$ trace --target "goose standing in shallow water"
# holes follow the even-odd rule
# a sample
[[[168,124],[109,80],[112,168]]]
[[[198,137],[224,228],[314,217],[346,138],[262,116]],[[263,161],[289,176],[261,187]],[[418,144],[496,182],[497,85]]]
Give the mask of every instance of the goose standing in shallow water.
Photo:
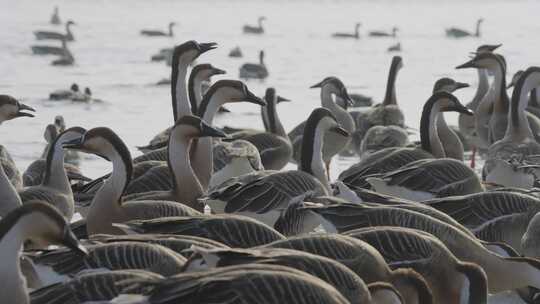
[[[71,31],[71,26],[76,24],[71,20],[70,20],[65,24],[66,29],[66,33],[64,34],[56,32],[44,31],[35,31],[34,34],[37,40],[43,40],[48,39],[55,40],[59,40],[74,41],[74,36],[72,32]]]
[[[243,33],[248,34],[262,34],[265,32],[262,24],[265,19],[266,21],[266,17],[262,16],[258,18],[258,25],[256,26],[248,25],[244,25],[243,28]]]
[[[355,32],[351,34],[352,33],[343,33],[339,32],[335,33],[332,34],[332,37],[337,38],[351,38],[358,39],[360,38],[359,29],[361,25],[361,23],[356,23],[355,26]]]
[[[264,57],[265,53],[262,49],[259,53],[259,64],[251,63],[246,63],[241,66],[239,70],[239,78],[244,79],[251,79],[249,78],[258,79],[264,79],[268,77],[268,71],[264,62]]]
[[[140,34],[144,36],[156,37],[159,36],[164,37],[162,36],[174,37],[173,28],[176,24],[175,22],[170,22],[168,26],[168,32],[166,32],[159,30],[141,30]]]
[[[393,37],[395,38],[398,31],[398,29],[397,27],[393,27],[391,32],[379,31],[370,31],[369,34],[370,37]]]
[[[0,252],[3,262],[0,268],[4,287],[0,292],[1,299],[6,303],[29,304],[30,301],[26,284],[26,280],[21,271],[20,255],[24,244],[27,248],[44,249],[49,245],[63,245],[80,254],[85,255],[86,250],[79,242],[71,230],[65,219],[55,208],[40,202],[33,202],[20,207],[7,214],[0,222],[0,230],[3,232],[0,236]]]
[[[54,9],[53,13],[51,17],[50,22],[53,25],[60,25],[62,23],[60,18],[59,15],[59,11],[58,6],[55,6]]]
[[[483,21],[482,17],[481,19],[478,19],[476,25],[476,29],[474,33],[472,33],[462,29],[454,27],[446,29],[445,32],[446,32],[446,36],[454,38],[475,37],[479,37],[481,36],[480,27]]]
[[[327,132],[335,132],[347,136],[348,132],[341,127],[335,117],[326,108],[317,108],[312,112],[307,121],[304,131],[304,136],[301,159],[298,170],[286,171],[275,171],[267,170],[255,172],[234,178],[209,194],[205,201],[215,213],[235,213],[249,216],[261,221],[273,227],[277,220],[288,205],[297,200],[307,197],[330,194],[331,190],[325,170],[323,159],[323,138]]]

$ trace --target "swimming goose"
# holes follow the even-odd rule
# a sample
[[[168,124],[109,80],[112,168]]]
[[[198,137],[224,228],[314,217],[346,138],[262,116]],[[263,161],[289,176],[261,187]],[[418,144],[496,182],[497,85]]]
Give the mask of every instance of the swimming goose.
[[[463,161],[464,146],[457,133],[447,125],[443,113],[439,113],[437,120],[437,129],[438,135],[443,147],[446,157],[452,158]],[[436,81],[433,88],[433,93],[440,91],[445,91],[449,93],[452,93],[459,89],[469,87],[470,84],[458,82],[450,78],[445,77]],[[464,113],[460,113],[460,115],[465,115]]]
[[[62,23],[60,18],[59,15],[59,11],[58,6],[55,6],[54,9],[53,13],[51,17],[50,22],[53,25],[60,25]]]
[[[203,82],[210,82],[212,76],[226,74],[225,71],[214,67],[210,64],[200,64],[193,67],[189,76],[188,85],[188,93],[189,101],[193,114],[197,115],[199,107],[204,95],[208,90],[203,90]],[[144,154],[134,159],[134,163],[149,160],[166,160],[167,151],[166,147],[168,139],[168,134],[169,130],[160,138],[154,138],[150,144],[145,146],[137,147]],[[161,149],[159,152],[157,150]]]
[[[58,59],[55,60],[51,62],[51,65],[56,66],[70,66],[74,64],[75,60],[74,56],[73,55],[69,49],[68,50],[67,44],[65,39],[62,39],[62,46],[63,52]]]
[[[368,284],[375,282],[386,282],[394,285],[405,299],[405,303],[432,303],[432,296],[427,284],[421,276],[412,270],[391,270],[381,254],[373,247],[367,243],[351,237],[338,234],[310,234],[310,235],[291,237],[287,239],[274,242],[260,247],[261,248],[276,248],[298,250],[325,257],[341,263],[346,266],[359,276]]]
[[[459,303],[487,303],[487,279],[485,273],[478,265],[461,261],[456,258],[441,241],[432,235],[419,230],[399,227],[381,227],[371,227],[349,231],[344,234],[363,241],[373,246],[383,256],[391,268],[412,268],[424,277],[433,293],[434,303],[448,304]]]
[[[185,116],[178,120],[171,134],[172,144],[168,147],[172,156],[169,162],[173,172],[174,185],[172,190],[165,193],[154,193],[159,201],[151,200],[150,195],[145,196],[147,200],[130,201],[122,200],[122,196],[131,178],[133,168],[129,151],[120,138],[111,130],[107,128],[94,128],[85,133],[82,138],[69,142],[64,145],[69,148],[95,154],[113,162],[113,171],[111,176],[103,185],[94,197],[86,218],[88,223],[87,227],[89,234],[104,233],[118,234],[118,230],[110,225],[136,219],[148,219],[167,216],[195,215],[199,213],[188,206],[202,211],[202,206],[195,200],[203,194],[202,190],[189,164],[189,140],[194,136],[213,136],[220,135],[219,131],[213,129],[197,118],[192,116]]]
[[[350,231],[354,229],[369,227],[388,226],[417,229],[431,234],[436,237],[459,259],[464,262],[475,263],[485,270],[488,280],[489,293],[495,293],[527,286],[538,288],[540,284],[540,263],[535,259],[515,257],[511,258],[505,258],[488,250],[481,242],[453,226],[418,212],[392,207],[367,207],[358,205],[348,204],[349,208],[344,209],[339,205],[309,207],[325,219],[322,221],[329,229],[340,232]]]
[[[8,212],[22,205],[21,200],[16,190],[22,188],[22,178],[15,164],[6,149],[2,146],[0,146],[0,213],[0,218],[6,216]],[[18,117],[34,117],[34,115],[25,111],[35,112],[33,108],[21,103],[10,95],[0,95],[0,124]]]
[[[359,39],[360,35],[359,33],[359,29],[361,25],[361,23],[356,23],[355,26],[355,31],[353,34],[349,33],[343,33],[339,32],[335,33],[332,34],[332,37],[337,38],[350,38]]]
[[[388,47],[387,52],[400,52],[402,51],[401,44],[400,42],[397,43],[392,45]]]
[[[193,216],[157,218],[152,220],[138,220],[115,225],[124,231],[129,233],[154,234],[167,234],[186,235],[202,237],[216,241],[233,248],[247,248],[258,246],[285,239],[283,235],[261,222],[245,216],[228,215]]]
[[[58,55],[62,56],[66,53],[66,49],[63,45],[59,46],[39,45],[32,45],[31,48],[33,54],[36,55]]]
[[[254,144],[260,153],[263,167],[268,170],[280,170],[288,163],[292,156],[293,150],[290,140],[279,118],[276,107],[279,102],[289,101],[289,100],[277,95],[274,88],[267,88],[265,95],[266,106],[263,106],[261,112],[265,126],[266,132],[237,132],[230,135],[231,139],[235,140],[240,139],[245,140]]]
[[[95,271],[81,274],[65,282],[49,285],[33,291],[30,294],[30,299],[32,304],[54,304],[77,303],[96,303],[99,301],[108,301],[118,296],[122,290],[118,286],[122,281],[131,280],[152,280],[163,279],[164,277],[158,274],[152,272],[140,270],[116,270],[114,271]],[[145,290],[135,288],[129,292],[133,294],[142,294]]]
[[[239,46],[237,46],[230,51],[228,56],[234,58],[239,58],[243,57],[242,51],[241,50]]]
[[[372,303],[372,299],[368,287],[361,278],[341,263],[325,257],[301,251],[286,249],[263,248],[255,249],[209,249],[194,248],[195,253],[188,261],[186,265],[186,272],[197,271],[229,266],[258,263],[256,264],[278,265],[288,267],[302,271],[319,278],[334,287],[353,304]]]
[[[146,36],[154,37],[157,36],[165,36],[172,37],[174,36],[173,29],[173,27],[177,24],[174,22],[170,22],[168,26],[168,33],[165,32],[160,30],[141,30],[140,33],[141,35]]]
[[[41,40],[48,39],[57,40],[74,41],[74,37],[72,32],[71,31],[71,26],[76,24],[71,20],[69,20],[66,24],[65,26],[66,30],[66,34],[58,33],[59,32],[41,31],[35,31],[34,34],[37,40]]]
[[[482,100],[487,93],[490,87],[487,69],[477,68],[478,82],[478,86],[475,94],[473,98],[466,106],[470,109],[474,111],[475,115],[473,116],[463,114],[459,114],[458,119],[459,131],[465,136],[467,140],[473,147],[473,158],[475,155],[475,149],[481,148],[483,149],[487,149],[487,143],[484,143],[481,138],[487,138],[487,128],[483,127],[480,131],[476,127],[476,122],[480,116],[483,117],[489,118],[490,107],[487,103],[480,106]],[[482,45],[477,48],[476,53],[478,54],[486,52],[492,52],[501,46],[501,44],[496,45]],[[479,132],[483,132],[483,136],[477,133]],[[487,125],[487,122],[482,124]]]
[[[321,88],[320,95],[321,105],[329,110],[337,120],[339,125],[351,135],[355,130],[355,124],[350,113],[336,104],[333,99],[332,95],[339,97],[352,105],[352,101],[344,84],[336,77],[328,77],[309,88]],[[323,159],[326,166],[327,173],[329,173],[329,168],[332,157],[344,149],[350,141],[350,136],[346,137],[332,132],[325,135],[323,147]],[[306,125],[305,121],[298,125],[288,134],[294,149],[293,158],[297,164],[301,161],[304,129]]]
[[[146,288],[148,296],[134,302],[127,301],[127,303],[143,303],[152,304],[175,303],[249,303],[272,304],[283,303],[283,299],[287,299],[287,303],[296,304],[306,303],[349,304],[348,300],[332,286],[322,280],[301,271],[287,267],[274,265],[256,264],[246,264],[219,268],[208,271],[182,274],[161,280],[150,280],[146,282],[135,282],[138,288]],[[400,304],[399,300],[390,303]]]
[[[49,94],[49,100],[62,100],[71,99],[74,93],[75,93],[79,91],[79,86],[75,83],[73,83],[70,87],[70,89],[66,90],[64,89],[56,90]]]
[[[64,217],[53,207],[41,202],[32,202],[15,209],[0,220],[0,253],[4,262],[0,267],[0,273],[3,276],[4,286],[0,292],[3,301],[7,303],[30,304],[26,283],[26,279],[21,272],[20,256],[24,246],[28,248],[44,249],[49,245],[63,245],[78,253],[79,255],[87,253],[85,248],[81,245],[70,229]]]
[[[347,132],[341,128],[333,115],[326,108],[317,108],[311,114],[308,119],[304,130],[303,153],[298,170],[282,171],[263,170],[234,178],[211,192],[205,201],[215,213],[234,213],[246,215],[261,221],[272,227],[286,207],[297,200],[312,196],[325,195],[332,192],[323,166],[322,143],[324,134],[328,132],[337,132],[346,136]]]
[[[449,28],[445,30],[446,34],[446,36],[454,38],[475,37],[480,37],[481,33],[480,32],[480,26],[484,20],[481,18],[477,20],[476,27],[476,31],[473,33],[467,31],[459,28],[453,27]]]
[[[187,82],[187,72],[189,66],[202,54],[216,48],[216,43],[200,43],[190,40],[175,47],[173,53],[171,75],[171,93],[173,113],[174,120],[173,125],[177,120],[177,119],[185,115],[192,115],[188,93]],[[166,130],[156,135],[150,142],[150,146],[156,142],[162,142],[169,137],[168,131]]]
[[[68,129],[58,136],[52,143],[47,155],[46,162],[46,170],[44,171],[43,180],[40,185],[27,187],[18,192],[23,203],[36,200],[44,201],[54,206],[69,220],[70,220],[74,213],[74,203],[73,194],[64,166],[64,154],[63,145],[71,140],[80,138],[86,130],[79,127],[73,127]]]
[[[390,33],[389,32],[381,31],[370,31],[369,34],[370,37],[396,37],[396,33],[398,32],[398,28],[397,27],[393,27]]]
[[[513,92],[508,115],[508,125],[504,137],[490,146],[488,150],[487,160],[483,170],[486,177],[493,169],[495,160],[500,159],[510,159],[517,156],[521,158],[527,158],[528,156],[540,154],[540,145],[536,141],[527,118],[527,113],[525,110],[527,106],[529,93],[540,84],[540,67],[530,67],[525,71],[516,84]],[[506,174],[500,175],[503,179],[496,181],[499,184],[504,185],[507,183],[506,179],[512,179],[514,175],[510,169]]]
[[[243,33],[250,34],[262,34],[264,33],[264,29],[262,25],[262,23],[265,19],[266,21],[266,17],[262,16],[258,18],[258,25],[256,26],[248,25],[244,25],[243,28]]]
[[[262,49],[259,53],[259,63],[246,63],[241,66],[239,70],[239,78],[244,79],[263,79],[267,78],[269,74],[264,61],[264,57],[265,53]]]

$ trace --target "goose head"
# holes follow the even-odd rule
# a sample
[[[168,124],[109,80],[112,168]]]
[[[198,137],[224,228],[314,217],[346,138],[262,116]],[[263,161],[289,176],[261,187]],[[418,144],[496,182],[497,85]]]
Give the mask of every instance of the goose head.
[[[266,19],[266,17],[264,16],[260,16],[258,19],[259,22],[265,21]]]
[[[74,92],[78,92],[79,90],[79,86],[75,83],[74,83],[70,86],[70,90]]]
[[[194,78],[195,79],[199,79],[202,81],[209,81],[212,76],[226,74],[226,71],[220,69],[215,67],[210,64],[200,64],[198,65],[197,65],[193,68],[190,76]]]
[[[188,65],[200,56],[200,55],[217,47],[217,44],[212,42],[210,43],[199,43],[193,40],[191,40],[186,42],[175,47],[173,53],[172,66],[177,67],[179,63],[183,64]]]
[[[223,138],[228,137],[225,133],[212,127],[198,117],[190,115],[187,115],[180,118],[176,123],[173,128],[171,132],[171,136],[180,136],[187,139],[206,137]]]
[[[21,229],[25,239],[24,240],[26,249],[44,249],[51,245],[62,245],[82,254],[87,254],[87,250],[82,246],[71,230],[69,224],[56,208],[44,202],[37,201],[27,203],[12,211],[4,218],[0,222],[0,242],[12,228],[21,224]]]
[[[483,52],[481,53],[477,53],[476,56],[467,62],[456,67],[456,69],[472,68],[492,70],[500,66],[505,69],[506,65],[504,58],[500,55],[494,53],[488,52]]]
[[[125,163],[131,164],[131,156],[127,147],[125,144],[115,132],[106,127],[97,127],[87,131],[81,136],[72,140],[67,141],[63,145],[64,148],[82,151],[83,152],[97,155],[109,161],[117,155],[121,156]]]
[[[54,124],[49,124],[45,129],[44,134],[43,136],[47,143],[50,143],[54,141],[57,137],[59,132],[57,128]]]
[[[472,115],[475,113],[462,104],[460,102],[455,96],[448,92],[442,91],[434,93],[430,99],[426,104],[427,105],[431,103],[432,106],[437,106],[440,112],[451,112],[451,111],[460,113],[468,115]]]
[[[24,112],[26,111],[35,112],[35,110],[31,107],[21,103],[17,100],[11,96],[7,95],[0,95],[0,124],[5,121],[20,117],[34,117],[33,113]]]
[[[170,22],[168,26],[170,27],[168,28],[172,28],[172,27],[176,26],[176,22]]]
[[[59,130],[57,131],[62,132],[65,130],[66,126],[64,118],[62,115],[56,115],[54,119],[54,126]]]
[[[207,110],[211,100],[214,97],[218,97],[221,104],[226,103],[249,102],[262,106],[266,106],[266,102],[261,99],[251,92],[243,82],[236,80],[219,80],[213,84],[206,93],[201,102],[201,105],[198,110],[199,117],[203,117]]]
[[[452,93],[459,89],[469,87],[469,84],[465,83],[457,82],[454,80],[450,78],[444,77],[445,78],[441,78],[435,82],[433,89],[433,93],[440,91],[444,91],[447,92]]]
[[[522,70],[518,70],[513,76],[510,82],[507,87],[507,89],[512,87],[515,86],[515,85],[520,77],[523,75],[524,71]]]
[[[71,25],[76,25],[76,23],[74,21],[70,20],[68,20],[66,24],[66,27],[73,26]]]
[[[499,48],[503,44],[497,44],[493,45],[485,44],[486,45],[482,45],[477,48],[476,53],[479,53],[492,52]]]
[[[326,92],[334,95],[340,98],[346,102],[350,106],[354,105],[354,102],[351,97],[350,97],[346,88],[342,81],[336,77],[330,76],[332,77],[327,77],[320,82],[316,84],[311,86],[310,88],[321,88],[321,92]]]
[[[277,95],[276,92],[275,88],[270,87],[265,91],[265,95],[264,100],[266,101],[267,105],[271,103],[275,105],[276,104],[283,102],[290,102],[290,100],[281,96]]]
[[[394,26],[392,29],[392,35],[395,36],[396,36],[396,35],[399,30],[399,28]]]

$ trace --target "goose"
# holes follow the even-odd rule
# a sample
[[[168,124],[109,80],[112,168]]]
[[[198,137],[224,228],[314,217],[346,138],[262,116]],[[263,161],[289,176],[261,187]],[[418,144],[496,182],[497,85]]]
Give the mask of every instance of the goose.
[[[529,101],[526,111],[540,118],[540,107],[538,102],[539,98],[539,92],[536,88],[531,91],[531,93],[529,97]],[[511,81],[508,85],[506,89],[514,87],[518,80],[524,72],[523,70],[518,70],[513,76]]]
[[[336,77],[328,77],[309,88],[321,88],[320,97],[322,107],[326,108],[333,114],[340,126],[351,135],[355,130],[355,124],[350,113],[336,104],[332,99],[332,95],[339,97],[344,100],[349,104],[353,103],[344,84]],[[325,135],[324,140],[327,144],[323,144],[323,159],[326,166],[327,173],[329,173],[329,168],[332,157],[337,154],[345,148],[351,139],[333,132]],[[300,163],[302,154],[301,149],[303,145],[303,136],[306,123],[305,121],[298,125],[288,134],[293,144],[293,158],[296,163]]]
[[[262,22],[266,20],[266,17],[262,16],[258,18],[258,25],[256,26],[248,25],[244,25],[243,28],[243,33],[248,34],[262,34],[265,32],[263,26],[262,27]]]
[[[46,129],[45,134],[44,134],[48,144],[41,158],[31,163],[27,168],[23,174],[23,185],[26,187],[39,185],[43,182],[44,174],[47,169],[47,163],[46,159],[50,149],[51,149],[58,136],[58,131],[56,126],[52,124],[49,124]],[[70,182],[77,181],[88,182],[92,180],[85,176],[84,176],[78,167],[70,163],[64,162],[64,169]],[[63,153],[67,155],[68,150]]]
[[[62,39],[62,44],[63,54],[61,54],[59,58],[51,62],[51,65],[56,66],[70,66],[74,64],[75,60],[74,56],[73,55],[69,49],[68,50],[67,44],[65,39]]]
[[[172,37],[174,36],[173,29],[173,27],[177,24],[174,22],[170,22],[168,26],[168,33],[165,32],[160,30],[141,30],[140,33],[141,35],[146,36],[154,37],[159,36],[165,36]]]
[[[267,88],[265,95],[266,106],[262,108],[262,115],[265,126],[266,132],[237,132],[230,135],[233,140],[242,139],[252,143],[258,150],[260,154],[263,167],[268,170],[280,170],[287,165],[292,156],[293,150],[290,140],[279,118],[276,107],[279,102],[289,101],[289,100],[277,95],[274,88]]]
[[[340,293],[348,299],[350,303],[372,303],[372,298],[367,285],[364,281],[348,268],[340,263],[325,257],[296,250],[264,248],[254,249],[205,249],[195,248],[195,253],[188,261],[186,265],[186,272],[213,269],[219,267],[258,263],[256,264],[278,265],[288,267],[299,270],[319,278],[336,288]]]
[[[67,142],[79,138],[86,130],[79,127],[72,127],[57,136],[57,137],[52,143],[47,155],[46,162],[46,168],[44,172],[42,183],[36,186],[26,187],[19,191],[19,195],[23,203],[36,200],[44,201],[54,206],[70,221],[74,213],[74,201],[73,194],[64,166],[64,154],[63,145]]]
[[[15,164],[6,149],[2,146],[0,146],[0,197],[2,203],[0,205],[0,218],[6,216],[8,212],[22,205],[21,200],[16,190],[22,188],[22,178]],[[31,107],[21,103],[13,97],[8,95],[0,95],[0,123],[20,117],[34,117],[34,115],[28,112],[34,112],[35,110]]]
[[[495,160],[500,159],[509,159],[516,156],[525,158],[531,155],[535,155],[540,154],[540,144],[538,144],[531,130],[530,124],[527,118],[526,109],[528,101],[528,96],[532,89],[536,87],[540,84],[540,67],[529,67],[519,79],[515,86],[510,103],[510,109],[508,113],[508,126],[504,137],[491,145],[488,150],[487,159],[483,169],[484,176],[487,176],[493,168]],[[504,185],[510,182],[515,174],[511,170],[507,170],[506,174],[498,174],[503,178],[495,181],[499,184]]]
[[[148,220],[135,220],[124,223],[114,225],[127,233],[152,234],[164,234],[185,235],[201,237],[216,241],[232,248],[248,248],[258,246],[285,239],[285,237],[274,229],[261,222],[245,216],[244,215],[225,215],[167,217]]]
[[[60,25],[62,23],[60,18],[59,15],[59,11],[58,6],[55,6],[54,9],[53,13],[50,20],[50,24],[55,25]]]
[[[31,202],[13,210],[0,220],[0,252],[4,261],[2,264],[0,272],[4,278],[4,287],[0,293],[3,300],[7,303],[29,304],[30,300],[26,284],[26,280],[21,271],[20,257],[24,246],[28,248],[44,249],[49,245],[62,245],[67,247],[81,255],[85,255],[87,251],[79,242],[70,229],[64,217],[53,207],[47,204],[40,202]]]
[[[474,116],[459,114],[458,119],[458,124],[460,132],[464,135],[467,140],[473,147],[473,160],[477,148],[487,149],[487,145],[483,143],[476,127],[476,120],[478,120],[480,116],[485,117],[489,117],[489,109],[486,104],[482,107],[480,107],[482,100],[487,93],[490,86],[487,71],[486,69],[477,68],[478,82],[478,86],[475,94],[472,100],[467,105],[467,107],[475,112]],[[486,52],[493,52],[503,44],[499,44],[497,45],[482,45],[477,48],[476,53],[478,54]],[[485,134],[487,133],[487,129],[483,128],[482,130],[486,130]],[[487,139],[487,135],[482,136]]]
[[[437,132],[442,144],[446,157],[452,158],[463,161],[464,146],[458,134],[446,124],[443,112],[438,114],[437,121]],[[434,85],[433,92],[444,91],[452,93],[460,89],[469,87],[469,84],[465,83],[457,82],[453,79],[444,77],[436,81]],[[463,113],[458,113],[461,115],[466,115]]]
[[[170,276],[180,273],[185,266],[186,258],[179,254],[158,244],[150,244],[139,242],[118,242],[114,243],[91,245],[85,245],[88,254],[82,258],[78,254],[63,248],[50,250],[35,256],[30,256],[34,270],[38,275],[39,284],[38,288],[49,285],[68,281],[80,273],[89,273],[96,270],[103,271],[104,269],[113,270],[144,270],[164,276]]]
[[[162,48],[155,54],[151,56],[151,61],[164,61],[171,62],[172,60],[173,48]],[[170,79],[169,78],[168,83],[170,83]]]
[[[228,55],[229,57],[234,58],[242,58],[243,56],[242,52],[239,46],[235,47],[236,48],[231,49]]]
[[[348,267],[368,284],[375,282],[386,282],[394,285],[404,298],[406,303],[432,303],[432,294],[424,279],[417,273],[409,269],[391,270],[381,254],[373,247],[367,243],[348,236],[337,234],[312,234],[302,236],[292,237],[262,246],[259,248],[274,248],[298,250],[325,257],[341,263]]]
[[[200,213],[189,207],[202,211],[202,206],[195,200],[202,195],[202,190],[189,164],[189,142],[193,137],[204,136],[220,136],[222,133],[210,127],[199,119],[192,116],[183,116],[177,123],[171,133],[172,143],[169,147],[170,153],[175,156],[170,158],[170,166],[174,170],[172,175],[175,182],[172,190],[165,193],[154,193],[159,201],[152,200],[148,194],[145,201],[141,196],[138,201],[122,200],[123,193],[130,181],[133,168],[129,151],[120,138],[110,129],[101,127],[92,129],[86,132],[82,138],[64,144],[65,147],[95,154],[113,162],[113,171],[111,176],[95,195],[87,215],[87,227],[89,234],[103,233],[118,234],[119,230],[111,225],[115,223],[137,219],[148,219],[165,216],[196,215]]]
[[[66,34],[58,33],[59,32],[41,31],[35,31],[34,34],[37,40],[43,40],[48,39],[55,40],[59,40],[74,41],[74,36],[72,32],[71,31],[71,26],[73,25],[77,25],[72,20],[68,20],[65,26],[66,30]]]
[[[239,70],[239,78],[244,79],[263,79],[267,78],[269,74],[264,61],[264,57],[265,53],[262,49],[259,53],[259,63],[246,63],[241,66]]]
[[[191,110],[196,116],[204,94],[209,90],[203,90],[203,86],[204,82],[210,82],[212,76],[226,74],[225,71],[214,67],[210,64],[200,64],[193,67],[189,76],[188,85],[188,94]],[[166,160],[166,146],[168,138],[168,131],[162,134],[164,136],[154,138],[149,145],[137,147],[139,150],[145,154],[134,159],[135,163],[148,160]],[[154,152],[159,154],[157,155],[148,152],[164,148],[159,152]]]
[[[484,20],[481,18],[477,20],[476,25],[476,31],[473,33],[467,31],[459,28],[453,27],[449,28],[445,30],[446,34],[446,36],[454,38],[475,37],[479,37],[481,36],[480,27],[481,25]]]
[[[401,52],[402,50],[401,43],[399,42],[397,43],[392,45],[387,48],[387,52]]]
[[[140,270],[117,270],[113,271],[99,271],[83,273],[65,282],[49,285],[35,290],[30,293],[30,302],[33,304],[53,304],[76,303],[96,303],[99,301],[108,301],[113,299],[119,295],[122,289],[117,287],[121,282],[129,280],[154,280],[163,279],[164,277],[158,274],[152,272]],[[134,288],[130,293],[137,294],[142,294],[145,290]]]
[[[370,37],[396,37],[396,33],[398,32],[398,28],[397,27],[393,27],[391,31],[392,32],[378,31],[370,31],[369,34]]]
[[[301,271],[287,267],[274,265],[256,264],[246,264],[219,268],[207,271],[192,273],[181,274],[158,281],[154,280],[135,282],[137,289],[146,288],[148,296],[137,299],[133,302],[127,301],[127,303],[143,303],[154,304],[170,302],[175,303],[250,303],[271,304],[282,303],[283,299],[287,299],[287,303],[297,304],[304,303],[347,304],[348,300],[332,286],[322,280]],[[398,298],[393,303],[401,303]]]
[[[357,229],[346,232],[345,235],[361,240],[371,245],[384,257],[386,261],[393,269],[404,267],[413,269],[424,277],[433,293],[434,302],[443,304],[462,303],[487,303],[487,279],[485,273],[478,265],[461,261],[456,258],[441,241],[432,235],[419,230],[399,227],[370,227],[361,229]]]
[[[33,54],[36,55],[57,55],[62,56],[66,53],[66,49],[62,46],[58,47],[59,46],[39,45],[32,45],[31,48]]]
[[[334,116],[326,108],[316,108],[308,118],[304,131],[303,154],[298,170],[280,171],[265,170],[243,175],[233,179],[209,193],[205,201],[210,207],[214,213],[234,213],[246,215],[261,221],[273,227],[283,210],[290,204],[299,199],[312,196],[325,195],[332,192],[323,166],[322,143],[323,137],[326,132],[336,132],[347,136],[347,131],[340,127]]]
[[[359,39],[360,37],[359,33],[359,29],[361,25],[361,23],[356,23],[355,26],[355,31],[353,34],[349,33],[345,33],[337,32],[332,34],[332,37],[337,38],[350,38]]]
[[[450,111],[462,112],[472,114],[472,111],[463,106],[451,93],[441,91],[433,94],[425,104],[422,112],[420,134],[421,144],[421,148],[389,148],[381,150],[371,154],[340,174],[339,179],[349,186],[353,186],[363,188],[369,188],[374,186],[368,180],[368,178],[375,178],[373,175],[390,173],[410,164],[420,165],[416,168],[411,167],[403,172],[405,174],[415,172],[420,173],[416,170],[426,170],[432,165],[439,164],[444,171],[452,167],[455,170],[463,170],[462,173],[468,174],[469,170],[463,168],[456,162],[447,159],[430,164],[430,159],[437,158],[446,158],[445,152],[438,135],[436,122],[441,112]],[[386,187],[384,182],[371,179],[379,184],[380,189],[374,188],[378,191]],[[408,193],[413,196],[413,200],[419,199],[424,200],[423,198],[416,197],[413,193]],[[425,184],[434,183],[436,179],[432,175],[430,182]],[[447,184],[450,180],[445,180],[442,184]],[[442,174],[440,178],[444,178],[446,174]],[[448,163],[448,167],[445,167],[444,163]],[[416,181],[424,181],[422,178]],[[389,194],[386,191],[381,193]],[[432,197],[428,193],[427,197]]]
[[[329,231],[337,231],[341,233],[360,228],[384,226],[417,229],[431,234],[437,238],[461,261],[477,264],[485,270],[488,280],[488,292],[496,293],[528,286],[537,288],[540,284],[540,263],[535,259],[519,257],[503,257],[490,251],[477,239],[451,225],[419,212],[386,206],[377,207],[371,206],[362,206],[355,204],[346,204],[349,208],[342,208],[341,203],[327,206],[313,206],[309,208],[322,217],[321,221]]]
[[[85,102],[87,103],[93,100],[92,95],[92,91],[89,89],[91,88],[86,87],[83,92],[76,93],[71,97],[71,101],[74,102]]]
[[[49,94],[49,100],[64,100],[71,99],[72,96],[79,91],[79,86],[75,83],[73,83],[68,90],[64,89],[56,90]]]

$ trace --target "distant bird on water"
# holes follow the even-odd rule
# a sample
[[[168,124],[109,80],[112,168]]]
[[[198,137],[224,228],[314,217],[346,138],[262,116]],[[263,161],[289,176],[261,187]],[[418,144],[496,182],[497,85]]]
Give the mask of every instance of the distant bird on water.
[[[353,33],[344,33],[340,32],[334,33],[333,32],[332,37],[337,38],[350,38],[359,39],[360,35],[359,34],[359,29],[361,25],[361,23],[356,23],[355,28],[355,32]]]
[[[475,37],[479,37],[481,36],[480,27],[483,21],[483,19],[481,18],[477,20],[475,33],[472,33],[468,31],[458,28],[454,27],[446,29],[446,36],[454,38]]]
[[[401,52],[401,44],[399,41],[398,43],[390,46],[387,50],[389,52]]]
[[[237,46],[230,51],[228,56],[234,58],[239,58],[243,57],[242,51],[241,51],[240,47]]]
[[[166,32],[159,30],[141,30],[140,34],[144,36],[155,37],[161,37],[165,36],[172,37],[174,36],[173,29],[173,27],[177,24],[174,22],[170,22],[168,26],[168,32]]]
[[[370,31],[369,34],[370,37],[396,37],[396,35],[399,29],[397,27],[393,27],[391,32],[379,31]]]
[[[244,25],[243,28],[243,33],[248,34],[262,34],[265,32],[263,27],[262,24],[263,21],[266,20],[266,17],[262,16],[258,18],[258,24],[257,26],[249,25]]]
[[[249,78],[258,79],[264,79],[268,77],[268,71],[265,65],[264,60],[264,52],[262,49],[259,54],[259,62],[258,64],[254,63],[247,63],[243,64],[240,68],[240,73],[239,77],[243,79],[251,79]]]
[[[76,24],[71,20],[69,20],[66,24],[66,34],[58,33],[59,32],[43,31],[35,31],[34,34],[37,40],[43,40],[48,39],[55,40],[59,40],[74,41],[74,36],[72,32],[71,31],[71,26]]]
[[[62,23],[60,17],[59,18],[59,13],[58,6],[55,6],[54,11],[52,17],[51,15],[50,23],[54,25],[60,25]]]

